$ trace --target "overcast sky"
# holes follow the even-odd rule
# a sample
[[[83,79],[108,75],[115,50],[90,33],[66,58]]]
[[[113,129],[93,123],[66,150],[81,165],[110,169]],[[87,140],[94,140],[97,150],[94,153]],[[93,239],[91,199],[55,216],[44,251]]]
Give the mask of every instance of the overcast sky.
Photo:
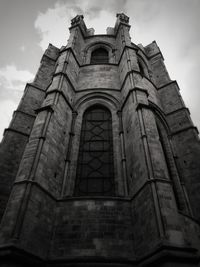
[[[172,80],[177,80],[181,90],[182,95],[187,107],[189,107],[194,124],[200,129],[200,20],[200,0],[64,0],[0,0],[0,35],[1,39],[0,48],[0,140],[2,135],[4,128],[8,127],[13,111],[16,109],[25,87],[26,82],[30,82],[34,77],[38,68],[41,57],[50,42],[59,48],[63,45],[66,45],[69,35],[68,28],[70,25],[70,21],[76,14],[83,14],[88,28],[93,27],[96,33],[105,33],[107,27],[113,27],[116,20],[116,13],[125,12],[130,18],[131,29],[130,32],[133,42],[137,44],[141,43],[145,46],[155,40],[159,46],[165,59],[165,63]]]

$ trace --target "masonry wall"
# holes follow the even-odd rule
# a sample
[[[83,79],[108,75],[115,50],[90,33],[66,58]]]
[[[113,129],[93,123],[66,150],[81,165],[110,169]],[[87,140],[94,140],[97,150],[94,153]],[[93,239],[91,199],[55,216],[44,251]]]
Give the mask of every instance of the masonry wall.
[[[154,82],[158,89],[158,95],[163,107],[163,111],[165,114],[167,123],[168,123],[172,137],[172,145],[174,149],[175,160],[176,162],[180,178],[182,184],[185,189],[185,197],[189,199],[188,207],[189,213],[199,219],[199,181],[200,173],[198,159],[200,155],[200,143],[198,135],[198,130],[194,126],[192,122],[187,108],[186,108],[179,91],[180,89],[175,81],[171,81],[168,74],[164,64],[162,55],[156,43],[154,42],[147,47],[148,55],[151,57],[150,62],[153,70],[154,78]]]
[[[117,21],[115,28],[109,30],[112,34],[92,36],[92,29],[87,29],[81,16],[77,16],[71,30],[68,46],[58,49],[50,45],[42,59],[40,68],[33,83],[27,85],[24,96],[3,139],[1,153],[5,156],[1,164],[2,213],[10,196],[2,221],[0,231],[0,246],[3,251],[17,249],[23,256],[36,257],[41,264],[48,263],[58,266],[65,264],[76,266],[89,262],[94,265],[98,262],[99,266],[138,266],[172,266],[184,258],[190,262],[188,266],[197,266],[197,252],[199,248],[199,225],[196,221],[199,217],[199,166],[198,162],[200,147],[196,130],[191,121],[188,111],[181,98],[176,82],[171,81],[164,64],[162,55],[155,41],[145,48],[131,43],[127,18],[121,14]],[[90,106],[102,104],[110,110],[112,117],[113,153],[115,184],[115,195],[111,197],[74,197],[74,190],[83,114]],[[107,49],[109,56],[109,64],[89,64],[92,50],[99,47]],[[162,259],[165,263],[157,263]],[[162,256],[165,252],[168,258]]]
[[[5,130],[4,137],[1,143],[0,156],[1,160],[0,165],[0,200],[0,218],[1,218],[5,209],[8,198],[19,167],[20,162],[34,123],[36,115],[35,111],[40,107],[45,96],[45,91],[51,80],[54,71],[55,65],[55,61],[58,55],[58,49],[50,45],[44,54],[43,58],[42,58],[40,67],[33,83],[27,85],[25,89],[24,94],[18,107],[14,114],[11,122],[8,129]]]
[[[59,204],[57,208],[57,215],[54,236],[52,241],[50,258],[55,259],[65,259],[76,258],[77,262],[81,257],[104,257],[107,261],[115,258],[115,260],[130,259],[134,260],[133,247],[133,233],[129,202],[123,199],[80,199],[69,199]]]

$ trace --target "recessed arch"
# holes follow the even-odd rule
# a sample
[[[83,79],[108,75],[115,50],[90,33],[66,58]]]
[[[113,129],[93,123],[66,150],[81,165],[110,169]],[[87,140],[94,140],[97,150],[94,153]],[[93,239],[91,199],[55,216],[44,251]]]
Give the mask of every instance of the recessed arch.
[[[113,147],[112,124],[112,117],[111,113],[109,109],[103,105],[99,104],[96,104],[89,107],[85,110],[83,115],[78,158],[77,167],[75,188],[75,192],[74,192],[76,196],[88,196],[92,195],[109,196],[113,196],[115,192],[114,181],[114,170]]]
[[[145,60],[140,56],[138,54],[138,60],[137,60],[138,62],[139,70],[143,78],[143,76],[144,76],[148,78],[149,78],[149,74],[148,67],[146,64]]]
[[[87,45],[84,50],[85,50],[86,54],[87,53],[90,51],[92,51],[100,47],[102,47],[108,50],[108,51],[113,50],[114,50],[115,47],[110,43],[108,42],[103,41],[99,42],[93,42]]]
[[[68,189],[65,193],[70,196],[74,195],[75,189],[75,184],[77,175],[76,173],[77,169],[77,165],[79,153],[80,140],[82,127],[83,117],[86,110],[91,107],[95,105],[99,105],[103,106],[109,110],[111,114],[112,120],[113,149],[114,173],[114,181],[115,195],[125,195],[124,182],[124,177],[120,174],[122,174],[122,167],[121,163],[122,158],[121,151],[121,146],[119,134],[119,126],[120,128],[119,121],[118,112],[120,107],[120,103],[117,98],[107,93],[96,92],[92,92],[79,98],[76,102],[73,108],[75,116],[74,123],[74,136],[72,144],[71,161],[70,160],[69,170]]]
[[[174,196],[176,200],[177,208],[182,211],[187,213],[188,209],[185,197],[185,190],[182,185],[181,178],[179,175],[178,166],[175,159],[173,154],[171,134],[169,128],[169,127],[160,109],[154,105],[154,108],[153,108],[155,116],[156,126],[157,128],[159,141],[162,149],[163,154],[167,169],[169,173],[170,180],[172,181],[172,187],[174,192]]]
[[[114,46],[107,42],[95,42],[91,44],[90,44],[86,47],[84,51],[85,57],[84,61],[86,65],[87,64],[90,64],[91,60],[91,56],[93,52],[94,51],[100,49],[104,49],[108,54],[108,62],[106,63],[116,63],[115,60],[115,52]]]
[[[91,92],[79,98],[76,102],[74,106],[74,110],[79,111],[79,110],[83,110],[93,103],[100,103],[105,106],[109,109],[117,110],[120,109],[120,103],[118,99],[112,95],[108,93],[104,92],[105,93],[99,92]]]
[[[166,133],[167,133],[168,137],[171,137],[171,131],[169,126],[165,118],[165,115],[163,111],[154,103],[150,101],[149,100],[149,105],[153,111],[155,115],[155,118],[160,120],[160,121],[165,129]]]

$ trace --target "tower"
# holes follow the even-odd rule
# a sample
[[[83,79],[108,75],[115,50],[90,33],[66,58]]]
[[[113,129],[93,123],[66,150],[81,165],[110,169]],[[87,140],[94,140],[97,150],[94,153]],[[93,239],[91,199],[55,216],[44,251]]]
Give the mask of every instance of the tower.
[[[155,41],[145,47],[132,43],[129,34],[129,19],[124,13],[118,14],[114,28],[108,28],[106,35],[95,35],[93,29],[87,29],[82,14],[72,19],[68,44],[59,49],[50,44],[41,60],[41,64],[34,80],[26,86],[24,95],[2,140],[0,154],[0,205],[1,216],[0,239],[0,266],[68,266],[158,266],[162,267],[181,266],[198,266],[199,262],[200,178],[200,168],[199,164],[200,146],[197,130],[192,123],[189,113],[182,100],[177,83],[171,80],[164,65],[162,54]]]

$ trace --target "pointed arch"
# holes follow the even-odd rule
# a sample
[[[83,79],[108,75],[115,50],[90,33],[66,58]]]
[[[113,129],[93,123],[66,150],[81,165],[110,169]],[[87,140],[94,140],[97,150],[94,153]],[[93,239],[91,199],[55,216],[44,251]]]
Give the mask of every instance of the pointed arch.
[[[76,178],[75,191],[75,196],[95,195],[108,196],[113,196],[115,191],[114,188],[114,176],[113,153],[112,126],[112,119],[110,111],[106,107],[102,105],[97,104],[87,108],[83,115],[82,125],[79,149]]]
[[[162,150],[165,162],[166,162],[167,169],[169,173],[170,179],[172,181],[172,185],[174,192],[174,196],[176,200],[177,208],[181,211],[188,213],[189,210],[188,207],[185,194],[186,194],[186,192],[181,181],[181,177],[180,177],[175,159],[173,155],[170,139],[170,135],[168,134],[166,124],[164,124],[164,121],[161,116],[158,116],[159,113],[155,113],[156,124],[158,133],[159,141],[161,145]]]

